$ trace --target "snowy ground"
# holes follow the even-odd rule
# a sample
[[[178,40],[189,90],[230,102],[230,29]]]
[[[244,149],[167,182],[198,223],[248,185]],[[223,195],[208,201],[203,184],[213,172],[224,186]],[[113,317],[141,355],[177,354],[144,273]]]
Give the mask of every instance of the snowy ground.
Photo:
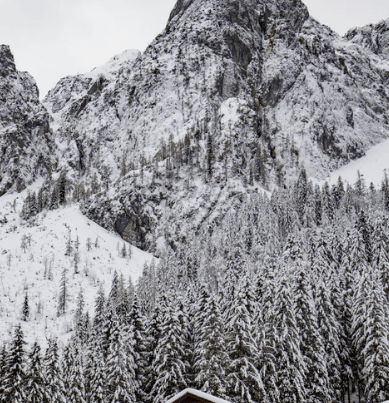
[[[134,284],[141,274],[144,262],[153,260],[153,256],[136,248],[131,246],[131,258],[127,257],[123,258],[121,254],[124,242],[120,237],[105,230],[81,214],[77,205],[70,206],[38,215],[34,223],[28,224],[20,219],[19,215],[26,192],[19,194],[5,195],[0,198],[0,341],[9,340],[13,332],[13,326],[21,322],[24,332],[29,343],[37,340],[44,346],[48,337],[57,336],[63,341],[69,337],[73,324],[73,317],[79,291],[83,291],[86,311],[93,315],[93,308],[98,288],[102,284],[106,294],[109,292],[114,271],[123,275],[127,285],[130,276]],[[67,314],[62,318],[57,318],[57,306],[61,276],[64,268],[68,269],[67,274],[69,296]],[[29,300],[30,318],[28,322],[21,321],[22,308],[26,293]],[[79,274],[75,274],[74,266],[74,254],[77,235],[79,239]],[[65,256],[69,236],[73,250],[70,256]],[[87,243],[89,237],[91,246],[88,251]],[[126,244],[127,252],[130,246]]]
[[[383,177],[385,168],[389,176],[389,140],[387,140],[371,148],[367,151],[365,156],[357,160],[351,162],[345,166],[331,173],[331,174],[326,180],[331,184],[335,184],[339,176],[350,184],[355,184],[357,177],[357,170],[364,176],[366,187],[372,182],[376,187],[380,187]]]

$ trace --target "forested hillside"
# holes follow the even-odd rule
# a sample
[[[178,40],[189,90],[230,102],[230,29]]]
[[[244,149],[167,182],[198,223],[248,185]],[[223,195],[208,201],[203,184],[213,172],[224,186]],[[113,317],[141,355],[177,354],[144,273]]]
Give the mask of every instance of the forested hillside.
[[[303,170],[291,190],[281,189],[249,197],[240,207],[228,213],[222,222],[200,234],[195,234],[175,250],[166,249],[157,267],[146,264],[134,295],[115,273],[109,295],[100,291],[96,298],[94,315],[85,315],[81,297],[75,315],[77,325],[69,343],[59,348],[56,339],[50,340],[48,350],[41,352],[38,345],[25,346],[21,326],[16,328],[13,339],[2,351],[1,394],[4,401],[24,402],[41,395],[40,401],[115,402],[163,402],[186,387],[194,387],[234,402],[340,402],[363,401],[374,403],[389,398],[388,298],[389,294],[389,180],[385,173],[381,189],[365,185],[361,174],[353,186],[343,184],[341,178],[335,186],[313,186]]]

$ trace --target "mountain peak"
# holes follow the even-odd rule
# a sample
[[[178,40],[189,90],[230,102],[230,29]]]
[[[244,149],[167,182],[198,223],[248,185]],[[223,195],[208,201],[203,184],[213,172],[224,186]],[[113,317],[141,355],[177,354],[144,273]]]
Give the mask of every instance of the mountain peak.
[[[167,30],[172,29],[176,23],[182,19],[184,15],[188,15],[188,22],[192,24],[197,21],[215,17],[218,23],[215,27],[222,27],[223,22],[232,25],[246,26],[258,32],[258,24],[263,33],[269,32],[271,28],[283,36],[281,32],[283,29],[298,31],[309,16],[308,10],[304,3],[299,0],[228,0],[221,2],[217,0],[178,0],[171,13],[167,25]],[[276,27],[274,23],[277,20],[282,22],[281,26]]]
[[[197,0],[178,0],[170,14],[168,21],[168,25],[177,15],[181,15],[185,12],[187,8],[189,8],[191,4],[192,4]]]
[[[16,69],[13,55],[12,54],[9,46],[7,45],[2,44],[1,46],[0,44],[0,74],[4,77],[10,73],[11,72],[15,73]]]
[[[354,28],[346,33],[345,38],[366,48],[370,50],[374,53],[386,59],[389,59],[389,18],[385,20],[383,20],[376,24],[370,24],[363,27]]]

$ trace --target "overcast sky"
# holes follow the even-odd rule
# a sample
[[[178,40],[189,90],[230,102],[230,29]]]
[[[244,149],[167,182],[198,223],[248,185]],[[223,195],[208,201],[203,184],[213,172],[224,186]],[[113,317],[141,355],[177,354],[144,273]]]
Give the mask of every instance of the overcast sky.
[[[176,0],[0,0],[0,43],[10,45],[18,69],[27,71],[36,79],[42,96],[62,77],[89,71],[94,67],[103,64],[113,56],[127,49],[137,49],[142,51],[163,29]],[[340,34],[344,34],[349,28],[374,23],[389,17],[389,0],[305,0],[311,15],[320,22],[326,24]]]

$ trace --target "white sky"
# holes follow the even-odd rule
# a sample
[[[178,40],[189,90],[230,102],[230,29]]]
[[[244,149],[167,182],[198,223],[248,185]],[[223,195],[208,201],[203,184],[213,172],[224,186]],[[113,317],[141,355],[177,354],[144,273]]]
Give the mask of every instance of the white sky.
[[[37,81],[42,97],[62,77],[86,72],[99,65],[103,64],[113,56],[127,49],[137,49],[143,51],[147,46],[164,28],[171,10],[176,0],[0,0],[0,43],[10,45],[18,70],[28,71]],[[311,15],[320,22],[326,24],[340,34],[344,34],[349,28],[374,23],[389,17],[389,0],[305,0]]]

